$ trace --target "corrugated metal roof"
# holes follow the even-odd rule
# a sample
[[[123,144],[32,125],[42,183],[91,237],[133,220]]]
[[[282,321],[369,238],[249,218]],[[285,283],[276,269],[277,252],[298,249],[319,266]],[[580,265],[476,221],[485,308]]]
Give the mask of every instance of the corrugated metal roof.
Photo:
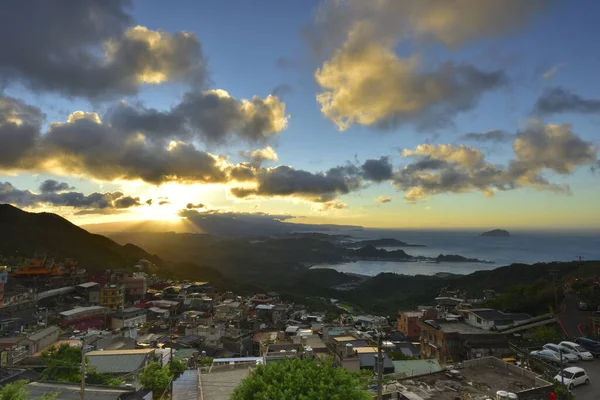
[[[126,350],[105,350],[101,351],[99,350],[86,353],[87,356],[105,356],[120,355],[143,354],[153,353],[156,349],[128,349]]]
[[[351,341],[357,340],[358,339],[352,336],[341,336],[339,337],[334,337],[334,341],[338,342],[342,342]]]
[[[372,347],[368,346],[370,347],[355,347],[354,350],[359,354],[373,353],[377,353],[377,347]]]
[[[59,313],[59,315],[65,316],[69,316],[78,314],[79,313],[96,311],[100,312],[106,310],[106,308],[101,306],[90,306],[88,307],[77,307],[73,309],[65,311]]]
[[[408,376],[414,376],[423,375],[431,373],[438,372],[442,370],[440,365],[437,360],[398,360],[393,362],[395,369],[395,373],[399,373]]]
[[[87,282],[85,283],[84,283],[77,285],[77,287],[88,288],[98,285],[99,285],[99,283],[93,282]]]
[[[46,328],[31,335],[26,338],[32,341],[36,341],[41,339],[56,332],[58,332],[61,330],[56,326],[51,326],[47,328]]]
[[[143,349],[144,352],[130,353],[123,354],[126,350],[91,352],[86,354],[89,365],[96,368],[97,372],[102,373],[127,373],[141,369],[144,365],[144,361],[149,357],[149,351],[155,351],[152,349]],[[103,353],[115,353],[113,354],[101,354]],[[128,350],[130,352],[133,350]]]

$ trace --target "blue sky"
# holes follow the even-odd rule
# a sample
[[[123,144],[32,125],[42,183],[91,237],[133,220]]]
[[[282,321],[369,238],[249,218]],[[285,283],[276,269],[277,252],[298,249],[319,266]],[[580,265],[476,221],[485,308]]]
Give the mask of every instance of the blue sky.
[[[460,134],[501,130],[511,134],[529,130],[533,118],[540,124],[571,124],[569,134],[588,144],[594,155],[599,144],[599,110],[583,113],[576,107],[560,112],[534,113],[536,102],[548,90],[559,87],[590,101],[600,98],[600,82],[595,78],[600,66],[596,41],[600,34],[600,6],[594,2],[538,2],[549,4],[531,9],[521,25],[500,22],[494,34],[473,28],[459,45],[448,45],[431,30],[424,33],[410,26],[405,33],[366,35],[361,44],[384,45],[402,59],[419,55],[418,74],[433,72],[448,62],[471,66],[483,72],[500,71],[506,82],[480,91],[464,110],[452,113],[441,126],[419,129],[410,118],[398,117],[398,109],[387,110],[376,123],[397,119],[384,129],[372,124],[355,122],[343,132],[322,111],[316,96],[326,90],[315,79],[315,71],[334,59],[335,52],[351,42],[347,33],[334,43],[327,54],[316,56],[304,33],[324,29],[321,39],[326,42],[329,26],[339,25],[350,34],[356,21],[374,16],[375,25],[378,11],[350,9],[350,21],[325,20],[322,26],[314,25],[318,8],[329,6],[319,1],[204,2],[190,1],[167,2],[153,1],[134,1],[130,11],[134,25],[174,33],[180,31],[192,32],[201,45],[209,74],[204,89],[223,89],[234,99],[265,98],[273,92],[285,106],[287,126],[264,143],[250,143],[245,140],[216,144],[194,138],[189,142],[210,153],[226,156],[232,165],[244,161],[237,153],[272,146],[278,156],[278,162],[266,161],[259,169],[284,165],[316,174],[347,163],[359,166],[367,160],[387,155],[396,173],[415,161],[415,157],[401,156],[401,151],[423,145],[464,145],[478,149],[489,164],[507,167],[515,157],[512,140],[499,143],[465,141]],[[529,161],[530,174],[546,178],[552,185],[570,185],[569,194],[559,193],[551,186],[544,188],[510,181],[499,189],[491,183],[494,195],[485,197],[483,187],[470,184],[451,189],[439,185],[415,199],[405,195],[418,185],[413,177],[386,179],[380,182],[362,179],[360,188],[336,191],[318,200],[313,191],[289,193],[263,191],[260,187],[249,197],[235,197],[229,191],[234,184],[140,182],[133,179],[109,179],[62,171],[10,169],[0,170],[0,182],[9,182],[16,188],[37,193],[39,184],[47,178],[67,182],[83,193],[117,191],[143,200],[153,197],[168,197],[172,205],[134,208],[120,212],[76,215],[71,209],[41,202],[21,206],[55,210],[81,223],[177,216],[177,210],[190,201],[207,203],[207,211],[261,212],[293,215],[312,222],[332,222],[391,227],[453,227],[478,226],[591,228],[599,225],[600,213],[594,199],[600,195],[599,176],[589,172],[596,161],[587,153],[586,159],[568,160],[569,174],[539,164],[541,156]],[[73,111],[97,112],[101,117],[119,101],[165,111],[177,106],[191,85],[171,79],[158,85],[141,85],[135,94],[120,93],[110,99],[69,95],[59,90],[31,89],[25,76],[20,82],[8,84],[3,94],[39,108],[45,115],[42,132],[54,121],[65,121]],[[435,1],[421,8],[406,5],[402,13],[414,13],[414,20],[432,18]],[[456,8],[459,24],[470,25],[469,14]],[[507,1],[507,14],[525,12]],[[497,10],[487,15],[483,9],[481,18],[493,19]],[[390,197],[390,202],[376,202],[379,196]],[[549,78],[543,76],[555,67],[557,71]],[[435,155],[422,153],[418,156],[430,159]],[[570,154],[566,151],[550,154]]]

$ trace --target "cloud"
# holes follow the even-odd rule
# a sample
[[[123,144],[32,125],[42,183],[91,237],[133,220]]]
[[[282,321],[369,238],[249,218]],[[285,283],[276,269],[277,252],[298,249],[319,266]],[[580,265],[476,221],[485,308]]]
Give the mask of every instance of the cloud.
[[[171,204],[171,202],[167,200],[163,200],[158,203],[160,207],[161,206]]]
[[[464,133],[458,138],[465,140],[479,142],[493,142],[498,143],[507,142],[515,139],[515,135],[501,130],[490,130],[482,133],[476,132]]]
[[[45,206],[64,207],[69,207],[80,210],[80,214],[107,213],[109,209],[123,209],[140,206],[139,198],[133,198],[130,196],[126,196],[121,192],[92,193],[88,195],[82,193],[69,191],[70,192],[60,191],[62,192],[51,191],[38,194],[28,190],[20,190],[15,187],[9,182],[0,183],[0,203],[8,203],[20,207],[29,207],[33,208]]]
[[[469,65],[456,65],[449,62],[434,70],[426,71],[421,70],[418,57],[401,59],[393,51],[378,44],[370,44],[359,48],[343,48],[335,52],[332,59],[326,62],[315,72],[315,78],[324,91],[317,95],[323,114],[334,122],[341,131],[345,130],[355,123],[383,128],[388,128],[404,123],[414,123],[421,129],[444,125],[450,122],[455,114],[472,109],[481,95],[486,91],[503,86],[508,81],[501,71],[485,72]]]
[[[542,173],[548,171],[564,175],[572,174],[577,167],[597,163],[597,149],[589,142],[585,141],[572,132],[570,125],[543,124],[539,121],[532,121],[525,129],[517,133],[513,146],[514,155],[512,160],[505,166],[488,163],[480,150],[464,145],[422,144],[411,150],[403,150],[402,155],[406,157],[417,157],[416,161],[395,172],[393,185],[400,190],[405,192],[405,199],[409,202],[423,201],[435,195],[449,193],[462,193],[478,191],[491,198],[495,192],[527,187],[539,190],[545,190],[567,194],[570,190],[567,185],[552,184]]]
[[[234,171],[235,166],[231,165],[224,156],[216,155],[198,149],[192,144],[188,144],[178,139],[189,138],[188,133],[175,129],[182,126],[155,110],[137,110],[128,106],[120,106],[120,110],[109,113],[107,121],[102,121],[98,113],[77,111],[69,115],[65,122],[52,122],[42,135],[41,128],[42,114],[38,109],[28,106],[19,100],[0,96],[0,165],[1,169],[78,175],[108,181],[119,179],[130,180],[140,179],[153,184],[173,181],[182,182],[224,183],[237,178],[253,179],[253,172],[241,164],[229,177],[229,171]],[[275,153],[267,148],[255,153],[255,157],[275,157]],[[123,115],[132,115],[133,110],[148,118],[140,118],[134,123]],[[255,113],[246,109],[246,113]]]
[[[244,160],[248,162],[248,165],[255,167],[259,167],[265,161],[278,161],[279,159],[277,154],[271,146],[268,146],[263,149],[253,150],[255,151],[240,151],[240,155]]]
[[[547,71],[542,75],[544,77],[543,78],[547,80],[552,78],[558,71],[560,69],[566,65],[565,63],[561,63],[554,66]]]
[[[400,58],[395,51],[400,44],[410,48],[410,41],[425,42],[440,42],[451,49],[482,38],[496,36],[525,25],[535,13],[544,7],[548,1],[538,0],[524,2],[519,0],[500,1],[488,0],[476,1],[440,0],[406,1],[385,0],[373,2],[350,0],[323,2],[317,12],[314,26],[305,32],[318,58],[325,60],[315,73],[315,79],[323,90],[317,97],[322,113],[336,124],[341,131],[355,124],[388,128],[404,123],[412,123],[422,129],[447,125],[456,114],[472,109],[483,94],[506,84],[508,78],[500,71],[483,71],[471,65],[447,62],[436,68],[427,68],[420,51]]]
[[[200,203],[196,204],[192,203],[188,203],[186,206],[187,209],[195,209],[206,208],[206,206],[204,204]]]
[[[270,95],[263,99],[256,97],[238,100],[230,96],[225,90],[192,91],[185,94],[180,102],[167,111],[132,106],[122,102],[111,109],[107,116],[107,122],[117,129],[131,134],[139,132],[152,140],[199,139],[208,144],[224,144],[230,141],[240,139],[251,143],[264,142],[276,136],[286,128],[289,116],[285,114],[285,104],[274,95]]]
[[[222,235],[231,235],[236,236],[265,234],[288,233],[298,229],[297,225],[284,222],[295,217],[291,215],[283,214],[249,213],[225,211],[221,210],[209,210],[203,211],[184,209],[179,211],[178,216],[186,218],[202,232],[211,234]]]
[[[391,163],[389,157],[381,157],[378,159],[370,159],[365,161],[361,167],[363,171],[365,179],[376,182],[380,182],[391,179],[393,175],[393,168]]]
[[[387,196],[378,196],[375,201],[379,203],[388,203],[392,201],[392,198],[391,198]]]
[[[64,182],[59,182],[52,179],[48,179],[43,182],[40,186],[40,191],[43,193],[51,193],[62,192],[75,189],[68,184]]]
[[[535,112],[541,115],[545,115],[563,113],[570,113],[593,114],[600,113],[600,99],[586,99],[563,88],[559,87],[554,87],[546,90],[538,99],[535,106]]]
[[[83,96],[93,98],[136,93],[143,84],[157,84],[169,81],[182,81],[202,86],[206,79],[206,63],[199,40],[193,34],[186,32],[170,33],[158,30],[154,31],[142,26],[135,26],[128,12],[130,1],[126,0],[87,1],[33,0],[13,3],[0,16],[0,46],[3,50],[0,54],[0,75],[5,81],[18,82],[35,91],[53,91],[69,96]]]
[[[147,199],[145,203],[150,206],[153,204],[153,199]]]
[[[0,167],[7,167],[18,166],[21,161],[35,144],[40,136],[40,131],[44,116],[38,108],[26,104],[20,100],[5,96],[0,93]]]
[[[352,165],[333,167],[324,173],[314,173],[302,170],[297,170],[288,166],[279,166],[272,168],[260,169],[256,171],[256,186],[252,188],[239,187],[230,189],[234,197],[243,198],[255,196],[266,197],[296,197],[316,202],[329,202],[339,195],[346,194],[361,187],[362,181],[359,168]]]
[[[327,202],[323,204],[319,210],[319,211],[323,211],[338,210],[349,208],[347,204],[341,201],[337,200],[332,200],[334,201]]]
[[[117,199],[114,203],[114,207],[119,209],[132,207],[139,206],[141,205],[139,197],[124,196],[122,197]]]

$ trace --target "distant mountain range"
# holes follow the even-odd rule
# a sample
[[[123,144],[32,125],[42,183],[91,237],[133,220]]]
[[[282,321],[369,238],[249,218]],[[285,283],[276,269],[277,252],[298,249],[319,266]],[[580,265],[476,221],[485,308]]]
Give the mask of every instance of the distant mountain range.
[[[58,215],[49,213],[30,213],[7,204],[0,204],[0,254],[6,256],[18,256],[30,257],[35,254],[52,256],[58,258],[72,258],[77,259],[82,267],[90,270],[112,268],[122,268],[131,266],[140,259],[146,259],[156,262],[161,262],[159,258],[132,244],[120,245],[106,237],[90,233],[66,220]]]

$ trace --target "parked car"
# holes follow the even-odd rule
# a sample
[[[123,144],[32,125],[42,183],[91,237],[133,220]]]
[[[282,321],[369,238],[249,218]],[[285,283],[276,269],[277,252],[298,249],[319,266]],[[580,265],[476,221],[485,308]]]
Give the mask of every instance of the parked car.
[[[537,351],[533,351],[529,354],[553,365],[555,365],[560,366],[561,362],[561,361],[560,357],[558,353],[551,350],[544,349],[542,350]]]
[[[580,310],[588,310],[588,306],[587,303],[586,303],[582,301],[581,300],[578,304],[579,311]]]
[[[592,355],[596,357],[600,357],[600,342],[587,338],[581,337],[575,339],[574,342],[580,345],[590,352]]]
[[[569,389],[573,389],[576,386],[584,384],[587,385],[590,383],[589,377],[584,369],[577,367],[571,367],[564,369],[560,372],[554,378],[555,381],[563,383],[569,387]]]
[[[561,352],[561,350],[559,346],[555,344],[548,343],[543,346],[543,349],[550,350],[555,352],[559,354],[559,358],[561,353],[562,354],[563,360],[563,362],[575,362],[579,360],[579,358],[577,355],[567,352]]]
[[[593,356],[590,352],[580,345],[576,343],[567,341],[559,342],[560,349],[564,352],[568,352],[574,354],[579,357],[579,359],[587,361],[593,360]]]

